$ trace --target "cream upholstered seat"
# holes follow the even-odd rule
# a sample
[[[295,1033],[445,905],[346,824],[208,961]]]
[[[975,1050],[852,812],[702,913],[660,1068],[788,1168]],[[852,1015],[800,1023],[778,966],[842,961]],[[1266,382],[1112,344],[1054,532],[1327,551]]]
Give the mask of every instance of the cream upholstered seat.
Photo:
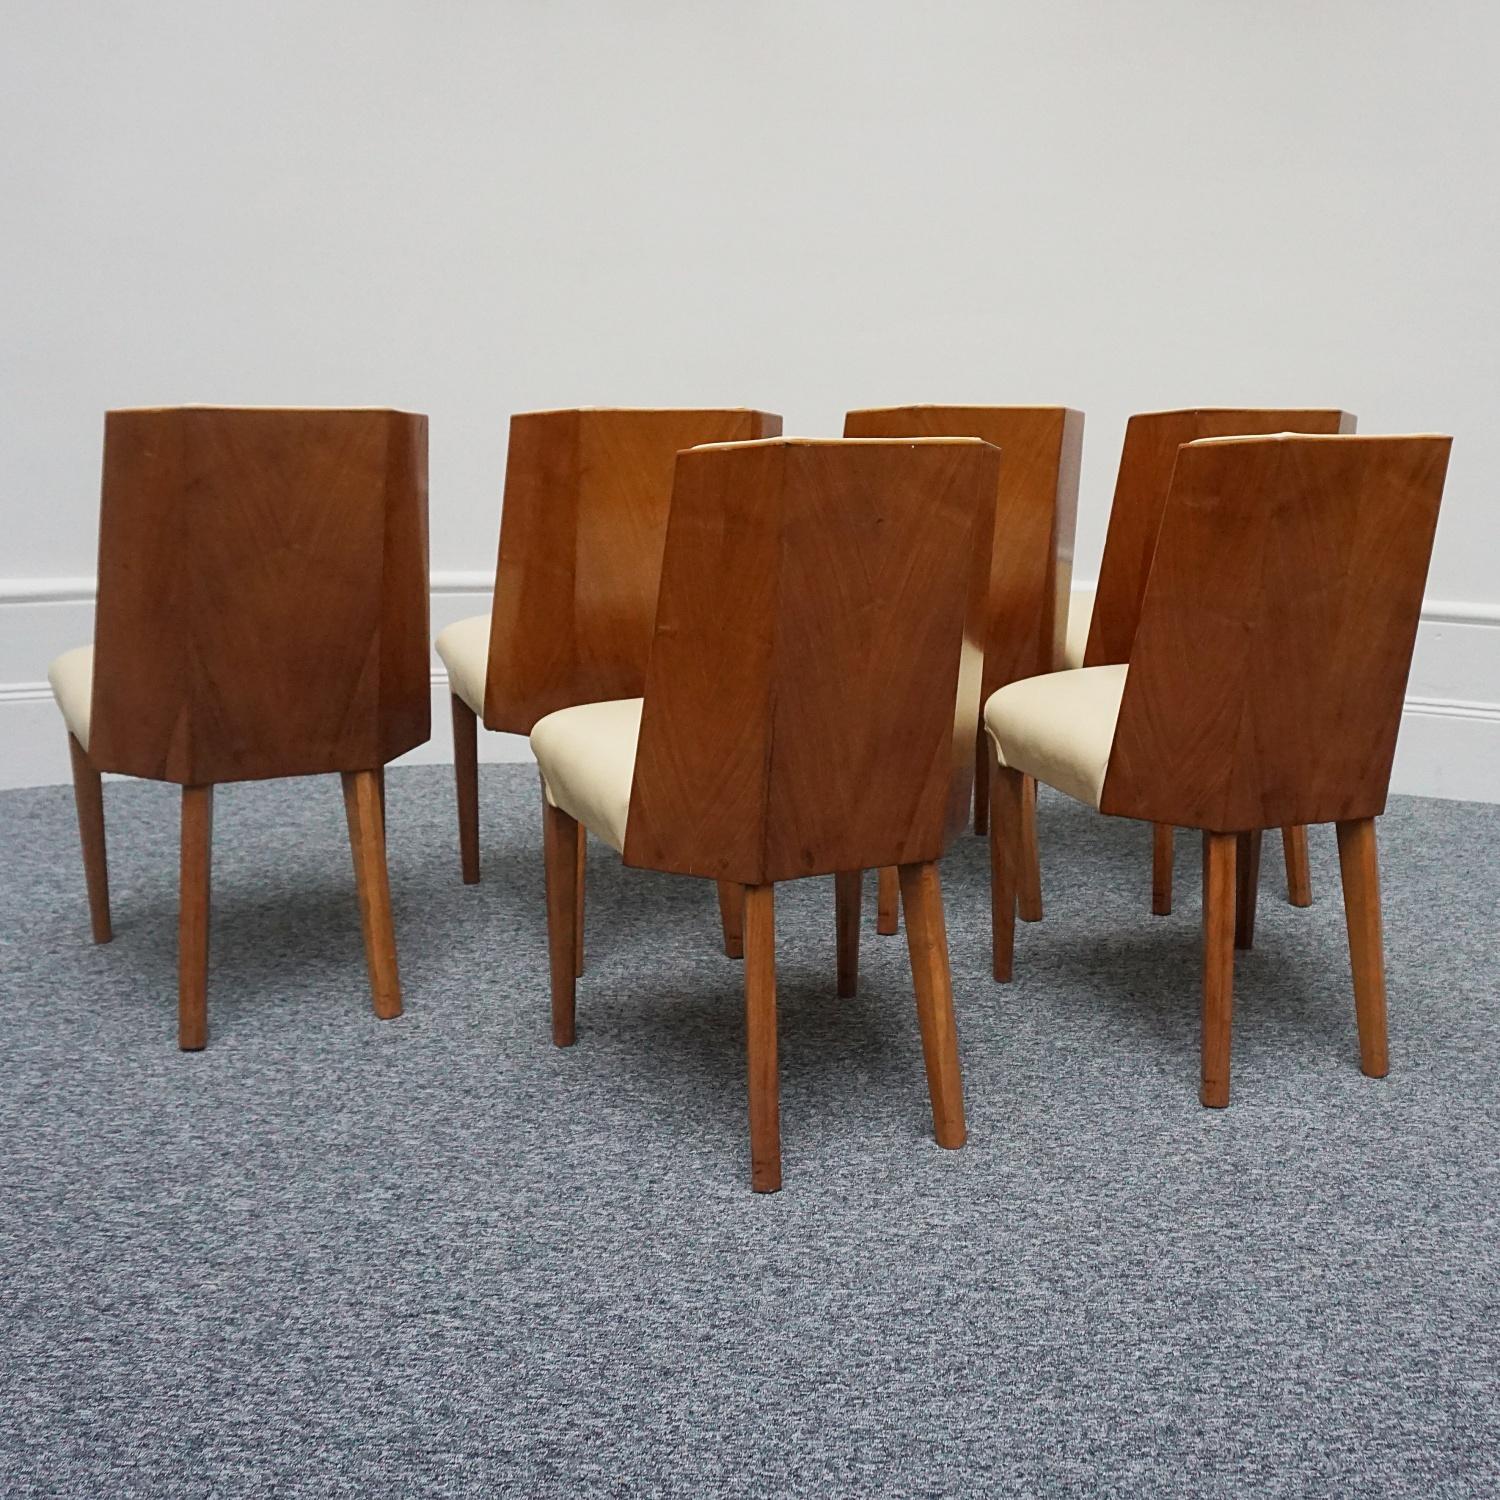
[[[1002,766],[1024,773],[1098,809],[1128,671],[1123,664],[1060,671],[1011,683],[992,694],[985,706],[984,723]]]
[[[492,616],[485,614],[461,620],[445,628],[436,638],[435,648],[448,673],[451,693],[463,700],[474,713],[482,719],[483,715]]]
[[[94,644],[90,644],[69,650],[58,657],[48,667],[48,680],[69,732],[84,750],[88,750],[91,712],[94,657]]]
[[[618,851],[623,851],[642,712],[643,698],[632,698],[579,705],[555,711],[538,720],[529,739],[541,770],[546,800]]]
[[[1071,600],[1065,635],[1063,662],[1065,669],[1075,669],[1083,667],[1093,610],[1093,596],[1089,595],[1086,605],[1075,597]]]

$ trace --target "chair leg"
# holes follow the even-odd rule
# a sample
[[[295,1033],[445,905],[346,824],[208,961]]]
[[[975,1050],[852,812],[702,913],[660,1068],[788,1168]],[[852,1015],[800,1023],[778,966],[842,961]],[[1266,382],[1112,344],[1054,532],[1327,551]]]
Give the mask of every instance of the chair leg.
[[[1229,1099],[1236,889],[1236,834],[1207,832],[1203,833],[1203,895],[1202,1060],[1200,1099],[1203,1106],[1224,1108]]]
[[[210,883],[213,801],[213,785],[182,787],[179,932],[178,939],[179,1012],[179,1047],[183,1050],[202,1050],[207,1041],[207,1014],[206,1010],[210,913]]]
[[[990,792],[989,777],[991,759],[988,736],[981,721],[976,738],[973,803],[974,811],[974,833],[981,836],[987,833],[988,827]]]
[[[1309,907],[1312,903],[1307,828],[1300,825],[1283,828],[1282,832],[1287,884],[1288,900],[1291,905],[1298,907]]]
[[[888,866],[879,868],[877,886],[877,913],[876,930],[878,935],[896,935],[899,930],[899,882],[896,867]]]
[[[478,802],[477,716],[464,700],[456,695],[451,695],[455,782],[462,878],[465,884],[479,883],[480,878]]]
[[[402,1000],[390,896],[384,826],[379,791],[380,774],[372,769],[341,774],[363,938],[374,1012],[379,1019],[391,1019],[402,1015]]]
[[[583,824],[577,823],[577,846],[574,919],[575,923],[574,948],[575,977],[581,977],[584,972],[584,930],[587,851],[587,831]]]
[[[853,997],[857,993],[859,960],[859,933],[862,910],[863,870],[854,870],[835,873],[836,936],[837,948],[837,995],[841,998]]]
[[[1388,1071],[1387,1011],[1377,849],[1374,820],[1370,818],[1337,823],[1337,835],[1361,1056],[1361,1069],[1368,1077],[1385,1077]]]
[[[966,1124],[948,950],[938,868],[935,862],[900,865],[899,874],[919,1022],[937,1144],[955,1150],[966,1142]]]
[[[1173,895],[1174,829],[1170,824],[1153,824],[1152,903],[1152,913],[1163,917],[1172,913]]]
[[[781,1165],[774,936],[774,885],[742,886],[747,1055],[752,1188],[758,1192],[773,1192],[781,1188]]]
[[[1246,950],[1252,948],[1257,907],[1262,833],[1258,830],[1236,834],[1236,898],[1234,947]]]
[[[577,922],[576,918],[578,841],[576,821],[543,796],[543,842],[550,968],[552,1039],[557,1047],[571,1046],[575,1040],[575,1007]]]
[[[93,940],[98,945],[112,940],[105,824],[101,774],[93,765],[78,740],[70,733],[68,737],[76,806]]]
[[[1043,914],[1040,864],[1036,822],[1037,782],[1033,776],[1023,774],[1021,782],[1020,835],[1020,862],[1018,872],[1018,913],[1021,919],[1030,922],[1041,921]]]
[[[1023,798],[1020,773],[998,765],[998,759],[992,769],[992,798],[989,843],[992,910],[992,973],[997,982],[1009,981],[1012,976],[1021,848],[1020,824]]]
[[[718,880],[716,884],[720,914],[724,953],[730,959],[739,959],[744,957],[743,936],[743,887],[732,881]]]

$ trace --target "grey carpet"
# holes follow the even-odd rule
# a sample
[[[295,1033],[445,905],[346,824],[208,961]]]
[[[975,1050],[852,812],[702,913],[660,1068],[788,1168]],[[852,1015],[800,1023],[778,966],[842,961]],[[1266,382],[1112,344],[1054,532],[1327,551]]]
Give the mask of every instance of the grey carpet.
[[[860,997],[834,1000],[831,881],[785,887],[778,907],[785,1185],[779,1196],[748,1192],[739,967],[719,954],[712,886],[626,870],[595,845],[577,1047],[550,1046],[535,773],[507,766],[483,774],[484,885],[459,885],[448,773],[423,768],[390,775],[391,858],[407,1013],[382,1024],[370,1012],[336,781],[228,787],[218,797],[209,1050],[185,1056],[174,1049],[175,798],[170,787],[126,782],[108,787],[117,939],[91,947],[67,789],[0,795],[0,1337],[0,1489],[6,1496],[453,1495],[1493,1495],[1500,1491],[1500,1017],[1496,1007],[1499,808],[1397,799],[1382,825],[1394,1069],[1383,1083],[1360,1076],[1331,829],[1313,831],[1315,908],[1284,905],[1279,851],[1267,844],[1257,948],[1238,962],[1232,1107],[1220,1114],[1197,1105],[1197,846],[1180,834],[1177,915],[1150,918],[1147,831],[1043,796],[1047,920],[1019,932],[1016,984],[990,983],[983,844],[965,837],[943,866],[972,1138],[958,1154],[933,1145],[904,944],[875,937],[869,891]]]

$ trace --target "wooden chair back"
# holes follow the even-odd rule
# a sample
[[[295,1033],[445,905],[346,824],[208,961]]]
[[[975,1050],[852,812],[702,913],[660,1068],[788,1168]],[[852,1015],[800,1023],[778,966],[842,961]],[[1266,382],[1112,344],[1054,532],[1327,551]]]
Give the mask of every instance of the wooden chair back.
[[[1374,817],[1384,808],[1451,441],[1445,436],[1283,436],[1199,441],[1183,446],[1175,466],[1103,790],[1101,811],[1224,833]]]
[[[427,527],[427,418],[390,410],[185,408],[113,411],[106,415],[90,754],[97,769],[191,785],[378,768],[430,736]]]
[[[1001,449],[1002,457],[995,513],[981,701],[1007,683],[1061,668],[1071,583],[1084,420],[1081,412],[1063,407],[920,405],[851,411],[845,416],[845,437],[964,436],[979,438]]]
[[[1356,419],[1349,413],[1328,409],[1208,408],[1136,414],[1128,420],[1084,658],[1085,666],[1128,663],[1174,464],[1181,444],[1204,438],[1289,432],[1328,434],[1353,433]]]
[[[781,432],[779,416],[745,409],[690,410],[575,409],[517,414],[511,421],[483,719],[489,729],[528,734],[538,719],[560,707],[642,695],[650,649],[676,454],[700,444],[761,438]]]
[[[978,439],[777,440],[694,449],[679,456],[624,852],[625,863],[755,885],[810,875],[937,859],[967,813],[1000,453]]]

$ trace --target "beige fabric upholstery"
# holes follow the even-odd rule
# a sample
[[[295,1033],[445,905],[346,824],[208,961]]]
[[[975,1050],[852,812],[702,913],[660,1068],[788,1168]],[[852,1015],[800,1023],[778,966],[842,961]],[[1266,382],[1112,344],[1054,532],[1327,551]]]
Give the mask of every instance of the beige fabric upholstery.
[[[486,614],[458,621],[444,629],[436,639],[435,648],[447,671],[451,693],[465,702],[472,711],[482,719],[492,617]]]
[[[48,680],[68,730],[86,751],[89,744],[94,648],[92,643],[64,653],[54,660],[48,668]]]
[[[1056,672],[1011,683],[992,694],[984,708],[985,726],[1003,765],[1028,774],[1098,809],[1128,670],[1123,664]]]
[[[1088,595],[1086,603],[1075,595],[1071,600],[1065,635],[1063,663],[1066,668],[1075,669],[1083,666],[1093,607],[1093,595]]]
[[[542,773],[547,800],[618,850],[623,852],[643,702],[637,698],[585,704],[556,711],[538,720],[529,739]]]

